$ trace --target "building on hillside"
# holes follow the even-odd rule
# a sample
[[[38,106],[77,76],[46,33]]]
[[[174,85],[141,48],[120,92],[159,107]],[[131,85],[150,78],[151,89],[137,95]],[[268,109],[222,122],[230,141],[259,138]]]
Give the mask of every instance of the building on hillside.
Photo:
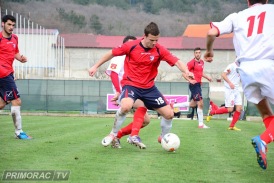
[[[90,67],[110,49],[121,44],[124,36],[110,36],[87,34],[80,33],[78,34],[61,34],[65,41],[65,65],[64,67],[65,73],[64,77],[72,79],[109,79],[105,72],[108,64],[104,64],[98,71],[97,75],[93,78],[90,78],[87,71]],[[182,36],[178,37],[160,37],[159,43],[163,45],[184,62],[186,63],[193,58],[193,49],[196,47],[200,47],[205,50],[206,42],[206,35],[210,25],[188,25]],[[214,46],[215,52],[215,60],[211,63],[206,63],[205,68],[206,73],[217,79],[220,78],[220,74],[227,64],[231,62],[235,59],[235,54],[232,39],[232,34],[218,37]],[[171,68],[164,62],[160,65],[158,81],[181,81],[182,77],[180,71],[176,68]]]

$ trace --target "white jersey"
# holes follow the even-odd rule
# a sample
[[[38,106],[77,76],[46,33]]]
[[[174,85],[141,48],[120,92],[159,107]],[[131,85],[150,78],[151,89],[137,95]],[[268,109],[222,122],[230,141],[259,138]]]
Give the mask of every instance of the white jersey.
[[[119,84],[120,84],[124,74],[124,65],[125,55],[121,56],[117,56],[112,58],[108,67],[106,71],[106,74],[110,76],[111,72],[116,72],[118,75],[119,80]],[[116,93],[115,87],[112,84],[114,93]],[[120,90],[122,91],[121,84],[120,86]]]
[[[233,42],[237,58],[236,61],[242,62],[243,61],[263,60],[267,59],[274,60],[274,20],[273,22],[274,14],[274,4],[256,4],[244,10],[237,13],[233,13],[226,17],[223,21],[219,22],[212,22],[210,25],[216,27],[219,31],[220,35],[233,32],[234,33]]]
[[[235,88],[235,90],[239,90],[240,78],[240,76],[236,69],[238,68],[237,64],[235,62],[230,64],[225,68],[224,72],[229,74],[227,74],[227,78],[234,84]],[[225,80],[224,82],[224,86],[227,88],[231,89],[229,85]]]

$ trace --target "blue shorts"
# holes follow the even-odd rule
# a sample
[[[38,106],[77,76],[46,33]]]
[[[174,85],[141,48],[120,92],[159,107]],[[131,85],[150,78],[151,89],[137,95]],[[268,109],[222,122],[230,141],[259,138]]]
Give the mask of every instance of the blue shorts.
[[[151,110],[160,108],[167,105],[167,102],[163,95],[160,92],[156,86],[154,86],[148,89],[137,88],[137,87],[127,85],[123,87],[122,92],[120,97],[120,101],[123,98],[131,98],[135,101],[138,99],[142,100],[147,108]]]
[[[201,83],[198,83],[192,84],[190,82],[189,87],[189,88],[191,92],[191,99],[193,99],[195,101],[199,101],[203,99],[202,96]]]
[[[11,73],[11,74],[3,78],[0,78],[0,97],[6,102],[11,101],[15,99],[20,98],[19,91],[18,93],[17,87],[15,83],[13,73]]]

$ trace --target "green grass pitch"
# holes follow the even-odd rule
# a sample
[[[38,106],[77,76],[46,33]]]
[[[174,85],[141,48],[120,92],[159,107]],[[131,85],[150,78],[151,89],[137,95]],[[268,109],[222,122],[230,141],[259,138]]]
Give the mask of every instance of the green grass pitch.
[[[274,183],[274,147],[271,143],[268,147],[268,170],[262,170],[257,163],[255,152],[251,144],[251,138],[261,133],[264,129],[263,123],[257,122],[239,121],[237,127],[242,128],[241,132],[227,130],[229,122],[225,120],[214,119],[207,124],[211,129],[197,129],[197,120],[174,120],[172,129],[171,131],[179,136],[181,141],[181,147],[174,153],[170,153],[163,150],[161,146],[157,141],[157,138],[160,133],[160,120],[156,119],[151,119],[151,123],[145,128],[141,129],[140,136],[147,147],[144,151],[126,143],[126,137],[121,139],[122,149],[114,149],[110,147],[102,147],[101,142],[102,138],[110,132],[113,122],[113,118],[75,117],[31,116],[22,116],[23,122],[23,128],[29,135],[33,136],[33,140],[16,140],[13,135],[14,129],[11,116],[5,115],[0,115],[0,178],[2,178],[4,170],[70,170],[71,173],[68,181],[61,182],[91,183],[149,183],[153,182],[158,183],[174,182],[199,183],[249,183],[253,182],[264,183]],[[127,118],[125,125],[130,122],[131,118]]]

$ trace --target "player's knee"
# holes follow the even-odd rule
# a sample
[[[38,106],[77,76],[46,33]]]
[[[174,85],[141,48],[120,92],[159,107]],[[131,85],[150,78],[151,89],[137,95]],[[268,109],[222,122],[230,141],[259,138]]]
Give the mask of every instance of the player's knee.
[[[21,102],[22,103],[20,98],[19,98],[12,100],[11,103],[13,106],[21,106]]]
[[[168,113],[167,113],[163,115],[164,118],[168,120],[169,120],[173,119],[174,115],[173,111]]]
[[[150,122],[150,117],[147,115],[145,115],[143,125],[142,124],[143,127],[147,126]]]
[[[0,110],[2,110],[5,106],[7,104],[3,103],[0,103]]]
[[[0,111],[2,109],[6,106],[6,102],[0,97]]]
[[[129,112],[131,109],[131,107],[125,106],[121,106],[121,113],[125,114]]]

